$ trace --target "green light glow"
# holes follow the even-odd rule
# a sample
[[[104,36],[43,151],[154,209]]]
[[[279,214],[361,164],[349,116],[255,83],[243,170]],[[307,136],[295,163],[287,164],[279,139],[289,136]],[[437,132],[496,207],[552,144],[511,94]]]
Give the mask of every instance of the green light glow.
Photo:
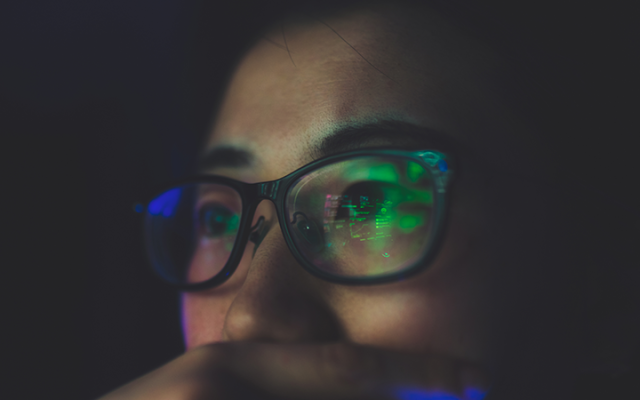
[[[402,229],[410,229],[414,228],[418,225],[419,221],[419,218],[415,216],[409,215],[405,216],[403,216],[400,220],[399,224]]]
[[[369,175],[368,179],[372,180],[388,182],[398,182],[399,176],[396,166],[392,164],[383,164],[369,168]]]
[[[426,205],[433,205],[433,190],[412,190],[410,195],[407,196],[406,200],[409,202],[417,202],[422,203]]]
[[[405,215],[400,218],[399,225],[400,229],[405,233],[409,233],[418,227],[424,225],[424,217],[420,215]]]
[[[407,167],[407,176],[411,182],[415,182],[426,172],[424,168],[418,164],[414,162],[408,162]]]
[[[386,182],[395,183],[399,182],[400,175],[405,173],[400,174],[397,165],[393,163],[383,161],[379,159],[357,159],[343,162],[339,164],[339,170],[336,175],[341,177],[347,181],[355,182],[369,180],[381,182]]]

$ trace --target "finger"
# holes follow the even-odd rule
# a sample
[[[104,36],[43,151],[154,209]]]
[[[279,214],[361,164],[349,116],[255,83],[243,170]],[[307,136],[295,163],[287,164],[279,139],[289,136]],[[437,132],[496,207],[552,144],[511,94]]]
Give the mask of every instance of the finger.
[[[478,400],[486,389],[486,378],[476,367],[450,357],[409,354],[343,343],[316,345],[267,344],[249,343],[223,343],[204,346],[197,350],[220,368],[225,368],[246,381],[251,382],[266,392],[284,398],[324,399],[328,398],[343,399],[367,398],[394,399],[444,399],[445,393],[452,399]]]
[[[233,373],[229,369],[224,367],[227,352],[220,348],[202,348],[184,354],[155,370],[124,385],[100,398],[99,400],[210,400],[214,399],[235,400],[278,400],[246,380]]]

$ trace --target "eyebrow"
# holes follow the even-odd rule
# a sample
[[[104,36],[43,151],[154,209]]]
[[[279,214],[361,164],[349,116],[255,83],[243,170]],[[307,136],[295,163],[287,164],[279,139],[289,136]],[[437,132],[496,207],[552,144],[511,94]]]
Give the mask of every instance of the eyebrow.
[[[436,130],[406,122],[391,120],[383,120],[372,123],[342,126],[318,141],[309,145],[309,153],[314,160],[342,152],[359,149],[377,147],[412,149],[418,150],[423,149],[440,150],[454,155],[460,151],[460,144],[452,137]],[[200,159],[198,163],[198,171],[204,171],[223,167],[238,168],[244,168],[254,166],[258,157],[250,151],[242,148],[229,145],[216,147],[206,152]]]
[[[251,167],[255,162],[255,155],[249,151],[241,148],[227,145],[216,147],[208,151],[198,160],[197,167],[197,171],[204,171],[216,168],[222,168],[227,167],[236,168]]]
[[[315,160],[337,153],[371,147],[390,147],[419,150],[439,150],[454,154],[459,150],[460,144],[452,137],[434,129],[425,127],[402,121],[384,120],[377,122],[359,125],[345,126],[335,131],[323,138],[316,144],[311,146],[310,151],[312,156]]]

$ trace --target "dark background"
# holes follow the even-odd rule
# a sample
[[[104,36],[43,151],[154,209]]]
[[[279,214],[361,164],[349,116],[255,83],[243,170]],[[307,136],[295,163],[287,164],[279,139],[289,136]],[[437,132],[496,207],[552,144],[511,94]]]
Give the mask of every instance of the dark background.
[[[107,1],[25,1],[4,3],[0,12],[1,55],[0,98],[4,183],[3,198],[13,204],[5,208],[4,221],[11,219],[16,225],[6,234],[13,239],[3,243],[5,271],[13,272],[3,280],[7,297],[3,331],[11,336],[5,341],[14,361],[7,362],[10,372],[0,392],[0,398],[41,398],[92,399],[172,359],[183,351],[176,293],[153,278],[148,269],[143,250],[140,219],[131,206],[152,186],[187,173],[206,123],[204,115],[196,122],[187,105],[185,79],[189,56],[189,41],[198,5],[195,1],[167,1],[111,0]],[[212,77],[224,74],[212,67]]]
[[[151,187],[189,173],[230,68],[253,32],[247,29],[280,12],[273,2],[236,2],[183,0],[25,1],[4,2],[0,9],[0,147],[3,182],[3,243],[3,334],[10,372],[0,392],[0,398],[41,398],[90,399],[101,395],[165,363],[183,352],[176,292],[156,280],[149,270],[143,248],[140,217],[131,208]],[[627,114],[634,101],[625,102],[621,110],[617,96],[633,94],[629,63],[637,49],[626,46],[636,42],[625,36],[630,14],[609,5],[606,14],[614,18],[603,19],[597,6],[585,14],[583,8],[561,7],[544,8],[539,2],[524,11],[533,27],[592,26],[603,34],[583,33],[571,36],[573,43],[558,43],[558,49],[580,47],[583,59],[593,62],[583,73],[600,74],[586,90],[600,90],[616,106],[593,120],[604,128],[629,129],[617,116]],[[603,145],[610,154],[632,154],[630,134],[613,136],[604,130],[593,146]],[[621,164],[612,156],[612,172],[601,175],[616,182],[628,182],[630,161]]]
[[[139,0],[45,1],[7,1],[0,6],[0,143],[2,165],[3,233],[3,289],[4,309],[2,327],[9,372],[0,386],[0,398],[40,398],[93,399],[171,360],[183,352],[177,293],[153,276],[143,249],[141,216],[133,212],[133,205],[159,184],[189,175],[229,72],[262,20],[279,11],[272,3],[252,1],[229,2],[190,0]]]

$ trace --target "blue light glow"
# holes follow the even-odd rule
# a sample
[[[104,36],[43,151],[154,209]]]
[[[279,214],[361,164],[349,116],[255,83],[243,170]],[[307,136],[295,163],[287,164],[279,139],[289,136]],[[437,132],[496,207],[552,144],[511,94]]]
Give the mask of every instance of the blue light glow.
[[[164,193],[159,196],[150,202],[148,208],[149,213],[153,215],[159,215],[161,214],[165,217],[169,217],[173,215],[175,211],[177,205],[181,194],[181,188],[175,188]]]
[[[485,398],[486,392],[477,388],[471,387],[466,388],[464,392],[464,397],[460,398],[448,392],[440,390],[428,390],[416,388],[408,388],[398,388],[393,391],[395,397],[401,400],[481,400]]]
[[[445,172],[448,170],[448,166],[446,162],[446,161],[441,159],[441,160],[438,161],[438,167],[441,172]]]
[[[465,389],[465,400],[483,400],[487,393],[477,388],[470,387]]]
[[[403,400],[462,400],[457,397],[449,393],[443,391],[437,390],[429,390],[410,388],[400,388],[395,391],[396,398]]]
[[[134,207],[134,211],[138,213],[142,213],[144,210],[144,206],[141,204],[135,204]]]

